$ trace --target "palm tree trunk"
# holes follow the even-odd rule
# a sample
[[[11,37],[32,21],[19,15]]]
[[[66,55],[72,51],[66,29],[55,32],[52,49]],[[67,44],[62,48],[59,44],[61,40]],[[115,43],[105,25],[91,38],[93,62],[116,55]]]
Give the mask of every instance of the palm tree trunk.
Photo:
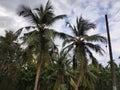
[[[38,84],[40,77],[41,68],[41,64],[42,63],[38,64],[36,75],[35,82],[34,90],[38,90]]]
[[[75,90],[78,90],[81,78],[81,73],[78,78],[77,84]]]
[[[80,69],[80,75],[79,73],[77,84],[75,90],[79,90],[79,87],[81,79],[87,69],[87,61],[86,54],[84,49],[84,45],[83,47],[81,44],[82,48],[78,49],[83,53],[79,55],[80,57],[80,67],[79,71]]]
[[[82,72],[83,68],[83,65],[81,63],[80,69],[80,73],[78,77],[77,84],[75,90],[79,90],[79,86],[80,84],[81,78],[84,74],[83,73],[85,72]]]
[[[35,81],[34,90],[38,90],[38,85],[40,77],[41,71],[41,64],[42,64],[40,60],[41,60],[41,55],[39,55],[38,58],[37,65],[37,69]]]
[[[76,70],[77,68],[77,61],[75,57],[75,54],[73,57],[72,63],[73,61],[73,70]]]

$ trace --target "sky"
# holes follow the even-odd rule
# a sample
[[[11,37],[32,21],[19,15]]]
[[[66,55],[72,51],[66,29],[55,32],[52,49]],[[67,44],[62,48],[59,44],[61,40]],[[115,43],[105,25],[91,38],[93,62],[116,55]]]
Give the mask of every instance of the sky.
[[[120,63],[120,59],[117,58],[120,56],[120,47],[119,49],[120,41],[120,4],[120,0],[50,0],[52,4],[54,7],[54,11],[56,15],[65,14],[69,17],[64,20],[60,20],[53,25],[52,27],[56,29],[58,31],[70,34],[71,33],[67,27],[65,25],[65,21],[68,21],[75,25],[75,20],[76,18],[81,16],[85,19],[89,20],[91,22],[95,23],[97,27],[95,30],[92,30],[88,33],[91,34],[98,34],[102,35],[106,37],[106,33],[105,18],[105,14],[109,15],[108,16],[109,26],[111,38],[112,48],[113,54],[113,58],[118,65]],[[39,7],[41,3],[42,4],[44,5],[47,1],[48,0],[0,0],[0,35],[4,35],[5,34],[5,30],[11,30],[15,31],[22,27],[32,24],[24,18],[17,15],[17,10],[19,10],[20,5],[26,5],[32,7],[30,8]],[[102,45],[105,51],[105,55],[101,57],[102,56],[97,55],[94,53],[98,59],[100,63],[101,63],[106,66],[109,59],[108,47],[105,46],[107,45]],[[56,42],[59,44],[61,41],[58,39]]]

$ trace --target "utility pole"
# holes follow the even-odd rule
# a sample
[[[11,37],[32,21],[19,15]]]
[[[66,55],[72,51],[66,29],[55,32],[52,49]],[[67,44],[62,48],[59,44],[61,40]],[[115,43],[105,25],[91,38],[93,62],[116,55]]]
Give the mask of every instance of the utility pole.
[[[111,41],[109,31],[109,27],[108,23],[109,25],[107,15],[106,13],[105,17],[106,23],[106,27],[108,40],[109,51],[110,61],[111,68],[112,80],[113,89],[111,90],[117,90],[116,79],[115,70],[113,58],[112,52]]]

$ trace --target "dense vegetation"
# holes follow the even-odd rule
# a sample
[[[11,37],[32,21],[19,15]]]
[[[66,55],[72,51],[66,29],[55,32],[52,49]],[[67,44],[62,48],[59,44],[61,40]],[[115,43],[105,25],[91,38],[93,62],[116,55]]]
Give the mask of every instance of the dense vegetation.
[[[60,32],[58,32],[50,27],[56,20],[63,19],[67,16],[65,15],[61,15],[55,16],[54,12],[53,11],[53,7],[50,3],[49,0],[46,5],[47,6],[40,5],[40,7],[39,8],[31,9],[29,7],[23,6],[20,7],[19,15],[24,17],[28,19],[27,20],[31,21],[33,25],[29,26],[23,27],[15,32],[11,31],[6,31],[6,32],[5,36],[0,36],[0,90],[56,90],[112,90],[112,81],[111,77],[110,66],[109,65],[104,67],[100,64],[99,63],[95,56],[92,52],[94,51],[100,55],[104,55],[104,51],[99,44],[104,43],[106,43],[106,38],[97,34],[92,35],[88,35],[90,29],[96,29],[96,25],[81,17],[76,18],[76,25],[72,25],[70,22],[66,22],[66,23],[68,27],[72,32],[72,34],[68,34]],[[116,70],[118,90],[120,89],[120,64],[118,67],[115,63],[114,65]],[[60,51],[54,41],[55,41],[56,36],[57,37],[63,40],[63,43],[62,48]],[[29,30],[27,33],[26,32],[25,34],[23,30]],[[20,33],[24,33],[22,37]]]

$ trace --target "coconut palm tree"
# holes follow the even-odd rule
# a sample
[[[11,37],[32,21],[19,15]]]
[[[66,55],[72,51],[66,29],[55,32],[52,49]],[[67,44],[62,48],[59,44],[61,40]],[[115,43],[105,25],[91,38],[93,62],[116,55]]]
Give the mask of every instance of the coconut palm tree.
[[[72,71],[71,62],[71,58],[68,53],[67,51],[63,51],[63,50],[59,53],[60,52],[56,53],[53,53],[51,59],[51,66],[50,64],[47,68],[46,67],[42,73],[42,81],[40,81],[40,84],[43,84],[41,85],[43,89],[44,87],[44,90],[68,90],[66,89],[72,90],[74,89],[76,85],[74,81],[75,80],[75,76],[76,76],[75,72]],[[47,86],[49,87],[46,87]]]
[[[53,7],[49,1],[47,2],[45,7],[42,5],[41,4],[39,8],[37,8],[33,9],[33,10],[28,7],[24,6],[21,7],[19,14],[29,19],[33,24],[33,25],[22,28],[18,31],[20,31],[24,29],[30,30],[30,29],[34,30],[24,35],[24,43],[28,44],[27,45],[27,48],[32,52],[35,54],[37,61],[37,70],[36,74],[35,85],[34,90],[37,90],[41,72],[41,67],[45,65],[45,61],[46,63],[49,58],[49,54],[48,53],[51,47],[52,48],[54,45],[52,36],[54,31],[54,34],[57,32],[48,28],[48,27],[53,24],[56,20],[61,19],[67,16],[65,15],[61,15],[55,16],[54,12],[53,11]]]
[[[11,31],[6,31],[5,36],[0,36],[0,89],[5,90],[15,90],[15,88],[17,80],[17,70],[20,65],[20,63],[22,59],[21,56],[22,58],[22,48],[20,48],[20,44],[17,42],[18,32],[15,33]]]
[[[80,83],[80,87],[79,85],[80,90],[95,90],[95,85],[97,81],[97,75],[99,71],[97,70],[99,69],[95,69],[97,68],[93,66],[95,65],[91,64],[87,66],[87,71],[84,72],[84,76],[82,76]]]
[[[2,70],[2,65],[4,69],[6,66],[4,65],[8,64],[12,64],[17,66],[19,64],[17,63],[21,61],[19,60],[23,59],[21,58],[22,54],[22,48],[21,50],[20,45],[17,41],[18,36],[19,36],[17,32],[15,33],[11,31],[4,31],[6,32],[5,35],[6,36],[0,36],[0,62],[1,66],[0,64]],[[9,66],[8,68],[10,69]]]
[[[76,61],[78,65],[76,66],[79,67],[79,73],[78,77],[77,82],[76,90],[78,90],[78,88],[80,84],[82,77],[86,73],[88,69],[87,67],[88,63],[88,59],[91,59],[92,61],[92,63],[97,64],[97,60],[96,59],[92,53],[91,50],[92,50],[100,54],[101,55],[103,55],[104,50],[97,44],[94,43],[96,42],[100,42],[105,43],[106,41],[105,37],[101,36],[98,34],[92,35],[88,35],[88,33],[87,32],[92,29],[95,29],[96,25],[95,24],[83,19],[82,17],[78,18],[76,20],[76,26],[74,25],[75,26],[71,25],[68,21],[67,24],[72,32],[72,35],[70,37],[66,38],[64,42],[63,41],[63,46],[65,46],[64,50],[65,49],[72,50],[74,51],[73,55],[74,53],[74,63],[72,64],[76,64]],[[68,44],[67,45],[67,46],[64,45]]]
[[[69,88],[69,89],[72,88],[74,89],[76,85],[74,81],[75,76],[75,72],[73,72],[70,63],[71,65],[71,58],[67,51],[61,50],[61,52],[57,54],[56,58],[52,61],[55,61],[53,62],[53,66],[52,66],[54,69],[54,74],[52,75],[56,76],[55,85],[54,83],[54,88],[52,89],[57,90],[65,90]]]

